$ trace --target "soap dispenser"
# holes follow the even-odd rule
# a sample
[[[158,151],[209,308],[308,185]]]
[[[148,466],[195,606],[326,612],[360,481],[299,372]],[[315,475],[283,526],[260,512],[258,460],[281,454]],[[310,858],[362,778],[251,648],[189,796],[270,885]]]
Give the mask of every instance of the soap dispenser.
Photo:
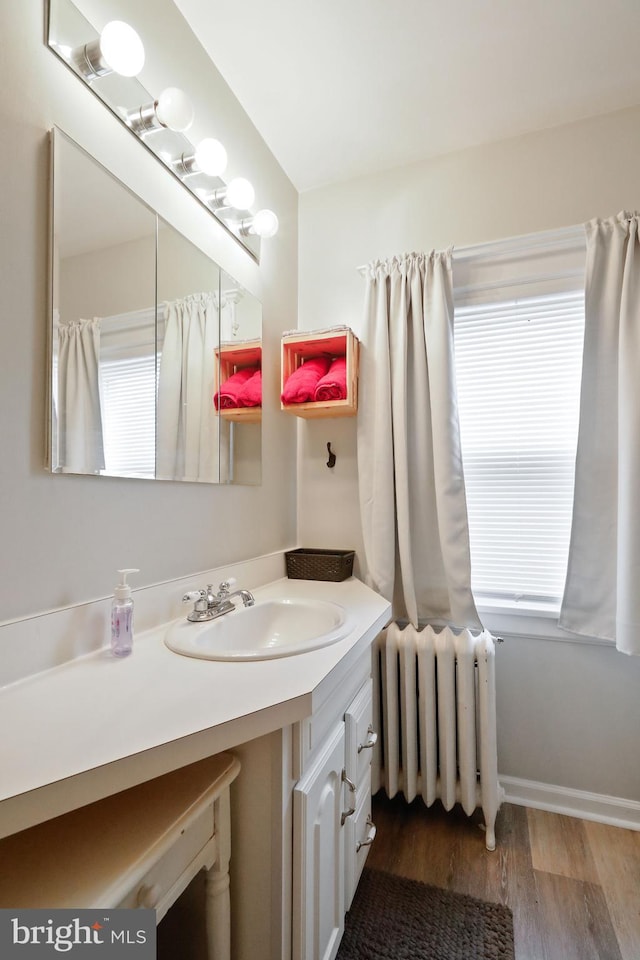
[[[127,656],[132,652],[133,636],[133,600],[131,596],[131,588],[127,582],[127,576],[132,573],[140,572],[136,567],[118,570],[120,581],[114,590],[114,595],[112,603],[111,622],[111,651],[114,656],[122,658]]]

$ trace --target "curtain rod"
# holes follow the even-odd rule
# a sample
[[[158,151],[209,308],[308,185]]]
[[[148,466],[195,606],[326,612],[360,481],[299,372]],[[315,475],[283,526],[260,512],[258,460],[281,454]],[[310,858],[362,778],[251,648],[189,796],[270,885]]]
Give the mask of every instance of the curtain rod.
[[[547,248],[564,249],[573,249],[586,245],[584,226],[580,224],[549,231],[544,231],[503,239],[483,242],[478,244],[465,246],[453,249],[453,258],[460,262],[467,260],[479,258],[490,258],[502,255],[514,255],[526,250],[543,250]],[[368,268],[368,263],[357,267],[357,271],[364,275]]]

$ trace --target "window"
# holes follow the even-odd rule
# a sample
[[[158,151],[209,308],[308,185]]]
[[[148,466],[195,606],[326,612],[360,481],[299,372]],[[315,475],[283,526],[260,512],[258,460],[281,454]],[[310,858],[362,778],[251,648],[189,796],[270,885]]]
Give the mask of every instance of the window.
[[[481,281],[457,289],[454,327],[457,383],[462,450],[468,508],[473,592],[480,607],[494,605],[513,610],[558,609],[564,588],[571,524],[584,326],[584,285],[579,266],[570,268],[550,248],[544,248],[545,271],[541,269],[538,255],[519,250],[505,278],[504,261],[500,265],[501,279],[491,275],[491,257],[484,256]],[[549,260],[556,262],[556,271],[548,272]]]

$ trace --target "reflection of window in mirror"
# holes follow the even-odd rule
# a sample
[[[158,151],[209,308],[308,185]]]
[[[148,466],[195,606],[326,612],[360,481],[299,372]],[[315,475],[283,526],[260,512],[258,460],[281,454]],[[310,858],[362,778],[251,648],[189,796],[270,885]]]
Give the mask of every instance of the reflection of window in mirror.
[[[144,309],[120,315],[103,318],[100,357],[100,382],[102,405],[105,473],[109,475],[153,478],[155,474],[155,418],[156,366],[157,362],[155,309]]]

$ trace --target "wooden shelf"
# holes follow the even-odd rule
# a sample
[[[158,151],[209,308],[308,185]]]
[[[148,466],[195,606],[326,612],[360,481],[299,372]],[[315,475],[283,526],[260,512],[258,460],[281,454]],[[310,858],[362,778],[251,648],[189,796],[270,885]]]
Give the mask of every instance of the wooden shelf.
[[[344,356],[346,360],[347,378],[347,398],[338,400],[317,401],[289,404],[281,403],[281,410],[303,418],[353,417],[357,414],[358,398],[357,392],[358,378],[359,341],[350,329],[304,334],[304,331],[284,336],[281,342],[281,393],[289,376],[309,358],[327,355],[333,359]]]
[[[215,352],[218,361],[215,365],[215,392],[218,392],[219,388],[232,374],[245,367],[252,366],[261,366],[262,352],[261,340],[245,341],[241,344],[227,343],[219,345]],[[252,407],[235,407],[218,409],[218,414],[224,420],[241,423],[256,423],[262,420],[262,406],[256,406]]]
[[[262,408],[257,405],[252,407],[224,408],[218,411],[219,416],[224,420],[241,423],[256,423],[261,422],[262,416]]]

